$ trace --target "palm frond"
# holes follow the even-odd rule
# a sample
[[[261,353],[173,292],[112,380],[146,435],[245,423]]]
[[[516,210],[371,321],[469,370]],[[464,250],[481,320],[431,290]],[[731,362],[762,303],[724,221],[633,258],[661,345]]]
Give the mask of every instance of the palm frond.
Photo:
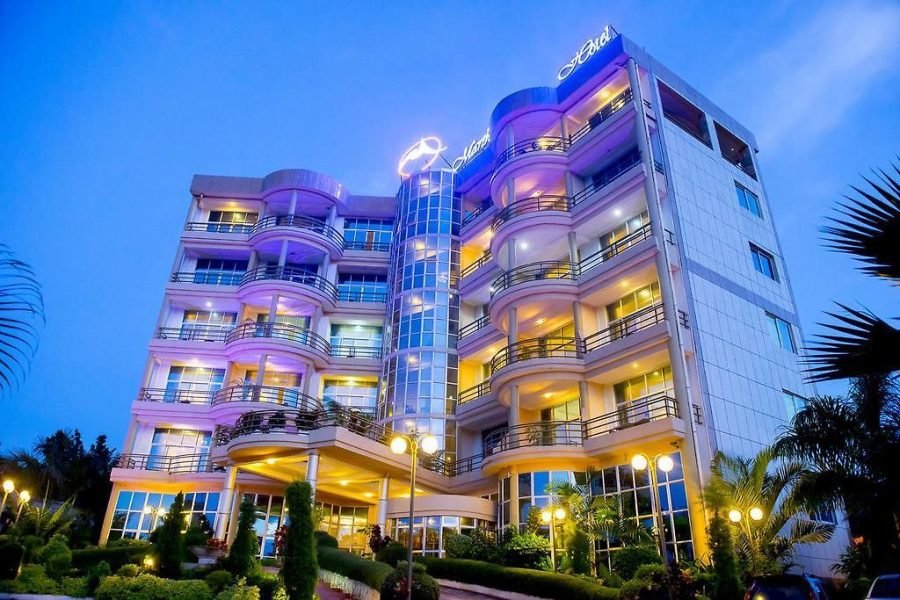
[[[805,361],[808,380],[814,382],[849,378],[881,373],[889,373],[900,370],[900,331],[867,310],[857,310],[839,303],[845,314],[828,312],[837,322],[819,324],[834,333],[819,335],[807,349]]]
[[[864,178],[872,189],[866,190],[852,186],[859,197],[844,196],[848,202],[839,205],[840,217],[829,217],[832,224],[822,228],[827,247],[850,254],[866,265],[861,268],[866,274],[900,280],[900,184],[900,179],[881,170],[875,180]],[[895,175],[900,174],[900,170],[894,165]]]
[[[32,269],[28,264],[16,259],[11,250],[4,244],[0,244],[0,394],[10,391],[19,384],[27,373],[32,359],[38,348],[39,331],[45,320],[43,299],[40,285]]]

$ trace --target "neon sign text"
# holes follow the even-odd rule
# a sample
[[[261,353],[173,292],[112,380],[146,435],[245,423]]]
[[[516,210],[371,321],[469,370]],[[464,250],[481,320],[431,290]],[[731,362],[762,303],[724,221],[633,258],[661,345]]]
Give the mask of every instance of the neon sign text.
[[[455,159],[452,164],[452,168],[457,171],[465,165],[488,146],[490,142],[490,129],[489,127],[481,138],[472,141],[464,150],[463,154]]]
[[[599,36],[587,40],[574,56],[572,60],[561,67],[558,72],[557,77],[559,81],[563,81],[585,62],[610,41],[612,37],[611,33],[611,29],[608,24]]]
[[[440,156],[440,155],[446,148],[438,137],[434,136],[428,136],[421,139],[408,149],[402,156],[398,165],[398,172],[401,177],[408,177],[416,172],[421,172],[430,168]]]

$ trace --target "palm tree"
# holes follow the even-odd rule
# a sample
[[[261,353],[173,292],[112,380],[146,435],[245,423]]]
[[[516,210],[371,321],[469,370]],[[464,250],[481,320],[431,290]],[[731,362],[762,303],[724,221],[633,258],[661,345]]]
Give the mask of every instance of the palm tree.
[[[900,454],[900,389],[897,375],[872,375],[852,380],[848,397],[816,397],[808,400],[776,443],[777,453],[804,461],[811,468],[799,480],[797,490],[811,501],[832,509],[843,507],[847,512],[853,532],[864,539],[860,555],[867,556],[870,575],[900,568],[900,472],[896,463]]]
[[[749,575],[780,574],[788,567],[797,544],[826,542],[833,533],[834,525],[809,520],[807,516],[810,508],[796,487],[806,471],[801,462],[790,460],[780,460],[773,448],[764,448],[755,456],[748,459],[718,453],[712,464],[712,477],[705,491],[705,500],[713,511],[726,514],[733,510],[740,511],[742,518],[738,523],[732,524],[737,554]],[[756,521],[749,516],[752,508],[762,509],[762,518]]]
[[[900,170],[894,165],[894,175],[881,171],[874,180],[866,178],[869,189],[853,188],[859,197],[846,196],[848,202],[839,205],[839,216],[830,218],[831,224],[823,228],[826,245],[832,249],[852,255],[865,265],[860,268],[864,273],[886,279],[895,284],[900,281],[900,186]],[[844,314],[825,313],[838,321],[824,325],[831,332],[818,336],[809,350],[807,373],[812,381],[834,380],[900,371],[900,330],[868,311],[850,308],[838,303]]]
[[[32,269],[28,264],[16,259],[11,250],[4,244],[0,244],[0,394],[9,391],[22,380],[38,347],[38,327],[44,323],[44,309],[41,288]]]

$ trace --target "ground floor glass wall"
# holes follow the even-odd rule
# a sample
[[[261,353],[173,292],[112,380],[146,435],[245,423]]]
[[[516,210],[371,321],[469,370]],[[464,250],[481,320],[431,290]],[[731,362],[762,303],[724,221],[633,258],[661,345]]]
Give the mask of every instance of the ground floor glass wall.
[[[148,539],[150,533],[160,525],[175,499],[175,494],[165,494],[143,491],[120,491],[117,497],[109,533],[108,540],[126,539]],[[192,527],[198,527],[211,534],[219,517],[219,492],[195,492],[184,494],[185,513],[189,515],[188,521]]]
[[[495,523],[481,519],[466,517],[446,515],[432,515],[428,516],[415,517],[413,528],[413,550],[415,554],[421,554],[437,556],[443,555],[444,542],[451,536],[458,534],[469,534],[478,528],[494,531]],[[406,546],[408,542],[409,526],[409,517],[389,520],[386,528],[392,538]]]

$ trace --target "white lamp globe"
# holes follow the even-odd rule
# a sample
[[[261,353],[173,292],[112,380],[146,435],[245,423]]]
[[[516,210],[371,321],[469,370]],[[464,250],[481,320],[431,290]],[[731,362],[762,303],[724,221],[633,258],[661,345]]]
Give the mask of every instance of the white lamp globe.
[[[395,437],[391,442],[390,447],[392,452],[396,454],[402,454],[406,452],[407,446],[407,440],[403,437]]]
[[[433,436],[429,435],[424,437],[421,441],[421,448],[423,452],[429,455],[434,454],[438,449],[439,444],[437,438]]]
[[[673,470],[674,466],[674,461],[669,455],[663,455],[658,458],[657,463],[660,470],[667,473]]]
[[[642,471],[647,468],[648,464],[648,460],[646,456],[642,454],[637,454],[632,458],[631,463],[632,466],[635,470]]]

